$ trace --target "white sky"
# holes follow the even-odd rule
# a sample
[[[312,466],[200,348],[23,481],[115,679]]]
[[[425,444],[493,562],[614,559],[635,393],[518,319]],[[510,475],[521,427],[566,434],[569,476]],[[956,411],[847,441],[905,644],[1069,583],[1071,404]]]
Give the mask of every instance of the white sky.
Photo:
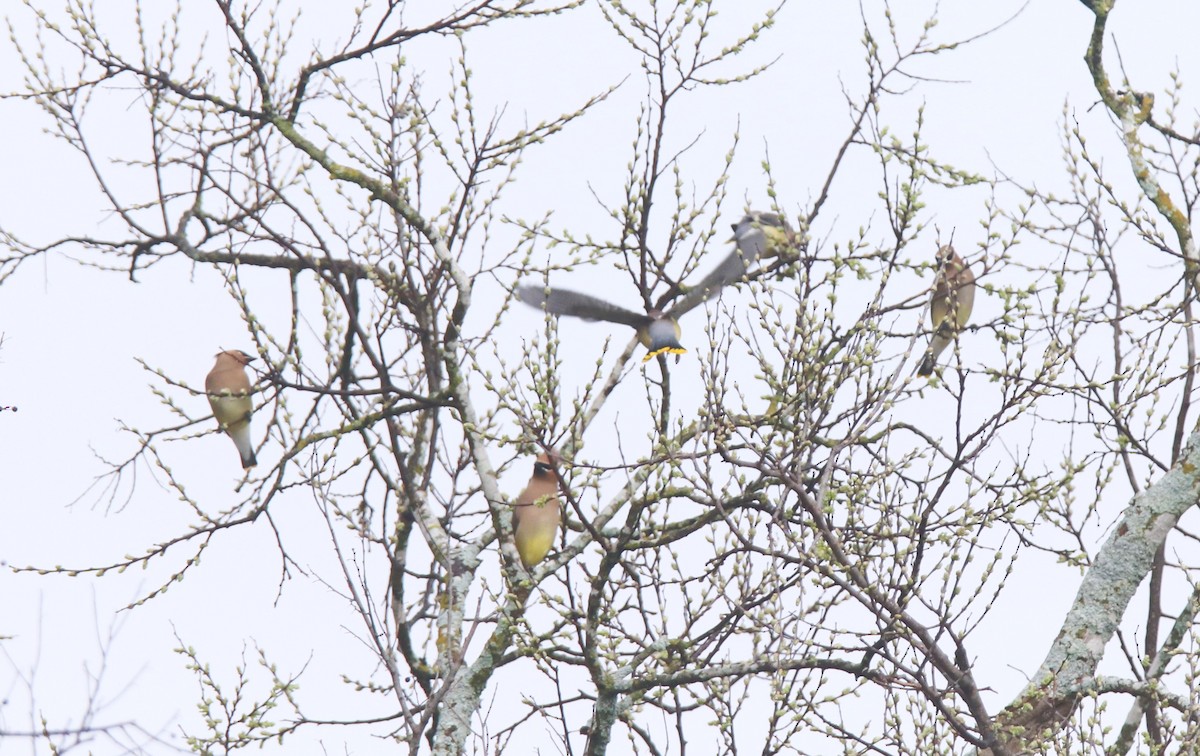
[[[135,362],[136,357],[198,387],[218,348],[248,348],[249,339],[219,276],[176,260],[139,275],[139,282],[73,264],[69,248],[27,266],[0,288],[0,404],[18,404],[20,412],[0,414],[0,559],[11,565],[86,566],[114,562],[182,529],[191,518],[144,465],[123,486],[114,504],[91,484],[107,470],[98,458],[119,459],[134,447],[120,425],[148,428],[172,420],[151,390],[162,385]],[[271,529],[260,523],[220,535],[185,581],[132,614],[113,614],[181,566],[175,552],[142,571],[96,579],[1,573],[0,653],[0,726],[29,730],[29,700],[16,676],[36,666],[35,703],[53,727],[78,723],[88,675],[97,665],[96,628],[125,623],[111,650],[101,698],[111,702],[96,723],[135,719],[180,746],[179,726],[195,729],[197,687],[173,647],[190,643],[227,679],[242,652],[253,665],[256,642],[284,669],[297,670],[311,659],[301,692],[337,685],[343,668],[363,669],[370,656],[339,623],[348,621],[343,602],[311,577],[296,574],[278,594],[281,568]],[[1127,179],[1113,129],[1096,101],[1082,60],[1091,16],[1076,0],[1031,3],[1012,23],[985,39],[925,63],[919,73],[947,81],[923,83],[884,114],[903,133],[911,128],[911,110],[926,103],[925,140],[944,162],[990,175],[996,169],[1042,188],[1066,186],[1060,160],[1063,102],[1107,159],[1110,176]],[[507,129],[553,117],[628,74],[630,78],[613,97],[544,150],[531,150],[505,212],[531,220],[553,209],[552,227],[587,231],[604,223],[592,193],[617,200],[645,83],[593,6],[556,19],[505,24],[467,38],[481,114],[503,106]],[[854,3],[791,2],[747,60],[779,62],[752,82],[698,94],[684,106],[694,108],[694,127],[674,126],[678,145],[700,138],[686,157],[689,182],[714,177],[740,122],[741,141],[730,192],[734,206],[767,204],[760,163],[768,148],[783,207],[793,215],[813,198],[849,123],[840,87],[861,93],[864,81],[858,12]],[[33,241],[74,233],[104,236],[109,220],[77,155],[41,132],[47,121],[30,103],[0,100],[1,228]],[[1161,92],[1176,65],[1187,79],[1196,69],[1195,30],[1200,27],[1200,3],[1122,0],[1109,25],[1138,89]],[[1007,593],[995,612],[1022,617],[1002,630],[1012,653],[985,661],[997,702],[1012,696],[1040,663],[1077,584],[1078,574],[1057,567],[1054,580]],[[239,470],[229,440],[212,434],[168,447],[170,464],[199,501],[234,503]],[[298,494],[276,503],[279,524],[313,572],[333,576],[322,523],[311,501]],[[976,34],[1016,12],[1019,2],[946,1],[934,37],[948,41]],[[955,232],[960,251],[978,243],[985,191],[940,193],[933,222]],[[280,752],[316,752],[310,737],[321,737],[330,751],[375,752],[385,746],[348,730],[301,733]],[[408,65],[429,75],[427,85],[445,78],[455,49],[438,43],[413,46]],[[579,349],[584,366],[595,360],[595,341],[610,334],[602,325],[563,323],[564,348]],[[902,33],[911,40],[931,6],[901,1],[894,10]],[[0,92],[19,88],[19,69],[10,43],[0,43]],[[136,95],[116,95],[100,111],[118,124],[139,115]],[[849,239],[867,219],[840,204],[831,239]],[[114,150],[141,149],[137,131],[116,127],[102,138]],[[299,39],[338,26],[309,3]],[[645,413],[638,387],[607,425]],[[128,41],[129,13],[107,13],[113,34]],[[740,25],[745,3],[725,1],[722,21]],[[510,312],[518,328],[540,327],[540,314]],[[45,748],[4,741],[0,753],[47,752]],[[1021,567],[1028,576],[1053,565],[1033,554]],[[8,6],[19,33],[29,29],[29,11]],[[853,195],[854,173],[834,187],[839,199]],[[527,468],[520,464],[504,488],[515,494]],[[199,415],[205,399],[175,394]],[[270,466],[282,450],[268,446],[259,461]],[[92,744],[96,754],[121,752],[110,742]],[[869,161],[862,163],[863,181],[876,181]],[[333,708],[319,716],[367,715]],[[146,196],[148,187],[133,184],[129,196]],[[705,317],[696,313],[689,328],[700,330]],[[878,3],[867,3],[869,15],[878,20]]]

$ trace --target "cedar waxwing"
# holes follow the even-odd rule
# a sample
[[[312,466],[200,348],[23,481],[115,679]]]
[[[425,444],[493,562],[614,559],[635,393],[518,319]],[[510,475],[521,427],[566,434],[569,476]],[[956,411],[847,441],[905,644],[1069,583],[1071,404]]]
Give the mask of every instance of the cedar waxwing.
[[[533,284],[522,284],[517,287],[516,295],[522,302],[556,316],[565,315],[592,321],[601,320],[626,325],[635,329],[639,340],[648,350],[645,361],[664,353],[684,354],[687,350],[678,342],[681,332],[677,319],[719,293],[723,287],[741,280],[758,258],[778,254],[780,247],[794,244],[794,234],[784,218],[778,214],[751,211],[738,224],[733,224],[735,248],[708,274],[676,301],[668,312],[654,307],[645,314],[637,313],[588,294]]]
[[[975,277],[968,265],[957,255],[951,245],[940,248],[937,255],[939,270],[931,295],[930,305],[931,321],[934,328],[930,343],[918,370],[918,376],[929,376],[933,371],[938,357],[952,342],[960,330],[966,326],[972,311],[975,292]]]
[[[524,567],[528,569],[540,562],[547,554],[554,543],[561,516],[561,504],[558,497],[559,487],[559,478],[553,462],[548,454],[538,454],[530,481],[514,502],[513,523],[515,542]]]
[[[681,354],[687,352],[678,341],[680,330],[677,322],[661,310],[653,309],[646,314],[639,314],[590,295],[564,289],[556,289],[534,284],[521,284],[516,289],[517,297],[524,303],[554,315],[566,315],[592,321],[601,320],[630,326],[636,330],[638,338],[648,350],[644,362],[661,353]]]
[[[253,408],[253,401],[251,397],[251,383],[244,367],[256,358],[238,350],[230,350],[217,353],[215,365],[206,378],[205,387],[213,413],[221,428],[234,442],[238,450],[243,468],[253,467],[257,464],[250,434],[250,419]]]

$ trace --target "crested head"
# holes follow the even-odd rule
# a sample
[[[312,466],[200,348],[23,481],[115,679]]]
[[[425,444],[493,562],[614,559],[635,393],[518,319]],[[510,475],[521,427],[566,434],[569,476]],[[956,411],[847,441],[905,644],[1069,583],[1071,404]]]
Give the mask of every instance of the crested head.
[[[227,360],[232,361],[240,365],[244,366],[255,360],[256,358],[240,350],[225,350],[216,354],[217,361]]]
[[[948,244],[939,248],[936,255],[936,261],[939,266],[947,265],[957,261],[961,263],[952,245]]]
[[[561,457],[554,451],[549,453],[541,453],[536,456],[534,464],[534,475],[539,476],[552,475],[557,477],[557,466],[561,461]]]

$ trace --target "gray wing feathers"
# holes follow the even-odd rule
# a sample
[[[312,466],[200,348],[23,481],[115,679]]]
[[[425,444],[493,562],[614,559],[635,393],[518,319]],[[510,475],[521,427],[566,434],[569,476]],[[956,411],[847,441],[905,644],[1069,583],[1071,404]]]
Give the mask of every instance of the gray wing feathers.
[[[600,320],[622,324],[638,329],[644,327],[649,321],[648,317],[610,303],[597,297],[565,289],[557,289],[535,284],[521,284],[516,289],[517,297],[526,304],[554,315],[564,315],[593,321]]]
[[[766,250],[768,242],[766,235],[761,226],[761,219],[747,214],[734,228],[735,247],[718,265],[683,296],[672,309],[673,315],[680,315],[698,306],[718,294],[723,287],[741,280]]]

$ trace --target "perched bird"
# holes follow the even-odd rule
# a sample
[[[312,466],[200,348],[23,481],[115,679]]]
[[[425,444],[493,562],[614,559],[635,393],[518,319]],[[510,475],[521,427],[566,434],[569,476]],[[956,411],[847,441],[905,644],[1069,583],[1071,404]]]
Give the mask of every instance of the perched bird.
[[[958,333],[966,326],[972,311],[975,292],[975,278],[970,268],[955,252],[950,245],[940,248],[937,255],[939,271],[932,290],[930,304],[931,321],[934,329],[929,346],[918,369],[918,376],[928,376],[933,372],[938,357],[952,342]]]
[[[228,350],[217,353],[215,365],[206,377],[205,386],[213,413],[221,428],[234,442],[238,450],[243,468],[250,468],[257,464],[250,434],[250,420],[253,408],[251,394],[251,383],[244,367],[256,358],[238,350]]]
[[[561,517],[561,503],[558,497],[559,487],[559,477],[551,457],[541,453],[536,459],[530,481],[514,502],[513,519],[515,542],[524,567],[528,569],[540,562],[547,554],[554,542]]]
[[[621,307],[589,294],[533,284],[520,284],[516,290],[517,298],[531,306],[557,316],[565,315],[591,321],[599,320],[617,323],[634,328],[640,341],[648,350],[643,362],[664,353],[683,354],[687,351],[679,342],[681,331],[677,318],[718,294],[723,287],[741,280],[759,258],[779,253],[779,247],[793,244],[794,234],[784,218],[776,213],[750,212],[733,226],[735,247],[722,261],[695,286],[688,288],[669,310],[653,308],[642,314]]]

